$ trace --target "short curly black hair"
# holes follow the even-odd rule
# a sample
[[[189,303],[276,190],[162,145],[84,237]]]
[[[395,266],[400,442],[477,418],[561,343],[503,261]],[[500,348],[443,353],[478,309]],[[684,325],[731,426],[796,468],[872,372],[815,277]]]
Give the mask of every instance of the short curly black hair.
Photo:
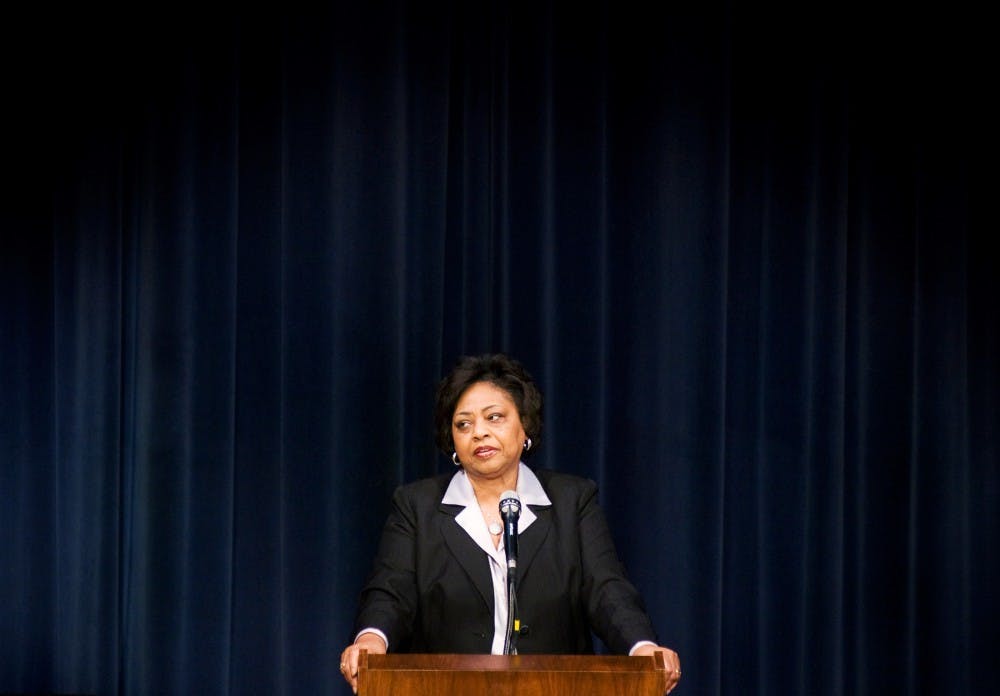
[[[436,444],[445,455],[450,457],[454,450],[452,423],[455,409],[463,393],[475,383],[487,382],[503,390],[510,396],[518,411],[525,432],[532,442],[532,447],[521,455],[526,459],[536,452],[541,442],[543,415],[543,398],[532,377],[519,362],[504,354],[494,353],[475,356],[465,356],[459,359],[449,374],[443,378],[437,387],[435,413]]]

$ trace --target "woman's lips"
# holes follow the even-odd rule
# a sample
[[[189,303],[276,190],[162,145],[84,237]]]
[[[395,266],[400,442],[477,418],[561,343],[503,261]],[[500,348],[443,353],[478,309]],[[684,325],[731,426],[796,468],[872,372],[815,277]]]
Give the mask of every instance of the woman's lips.
[[[478,457],[485,458],[490,456],[498,450],[496,448],[488,447],[479,447],[474,450],[474,454]]]

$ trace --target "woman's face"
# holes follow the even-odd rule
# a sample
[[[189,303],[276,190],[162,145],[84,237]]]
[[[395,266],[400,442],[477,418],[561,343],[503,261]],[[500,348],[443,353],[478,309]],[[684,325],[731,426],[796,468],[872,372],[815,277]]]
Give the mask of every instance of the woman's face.
[[[488,382],[477,382],[470,386],[459,398],[452,420],[452,433],[456,453],[467,474],[475,477],[496,478],[515,472],[521,457],[526,436],[516,405],[506,391]]]

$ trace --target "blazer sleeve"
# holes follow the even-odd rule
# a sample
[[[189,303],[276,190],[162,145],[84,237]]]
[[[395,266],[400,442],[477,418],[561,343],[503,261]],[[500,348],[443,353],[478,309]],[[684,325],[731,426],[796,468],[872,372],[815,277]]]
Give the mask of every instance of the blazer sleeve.
[[[358,610],[355,621],[354,634],[365,628],[379,628],[388,638],[390,650],[397,650],[407,642],[412,632],[418,606],[415,560],[416,528],[416,515],[410,500],[405,496],[405,487],[398,487],[394,494],[370,575],[360,594]]]
[[[598,503],[596,484],[588,480],[579,497],[579,514],[581,534],[581,556],[584,569],[583,598],[592,629],[614,653],[625,654],[640,640],[657,641],[656,635],[639,592],[628,579],[619,558],[603,512]]]

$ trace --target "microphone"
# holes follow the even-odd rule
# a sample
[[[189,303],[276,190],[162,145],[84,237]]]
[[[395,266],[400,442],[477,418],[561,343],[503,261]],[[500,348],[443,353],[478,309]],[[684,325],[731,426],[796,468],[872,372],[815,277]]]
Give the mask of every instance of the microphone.
[[[500,494],[499,509],[503,524],[504,543],[507,562],[507,596],[508,602],[507,623],[504,644],[504,654],[508,655],[517,654],[516,642],[520,626],[518,615],[516,594],[518,522],[521,509],[520,499],[516,491],[508,490]]]
[[[508,572],[517,568],[517,546],[518,522],[521,509],[521,504],[518,494],[512,490],[508,490],[501,493],[499,504],[500,515],[503,521],[504,541]]]

